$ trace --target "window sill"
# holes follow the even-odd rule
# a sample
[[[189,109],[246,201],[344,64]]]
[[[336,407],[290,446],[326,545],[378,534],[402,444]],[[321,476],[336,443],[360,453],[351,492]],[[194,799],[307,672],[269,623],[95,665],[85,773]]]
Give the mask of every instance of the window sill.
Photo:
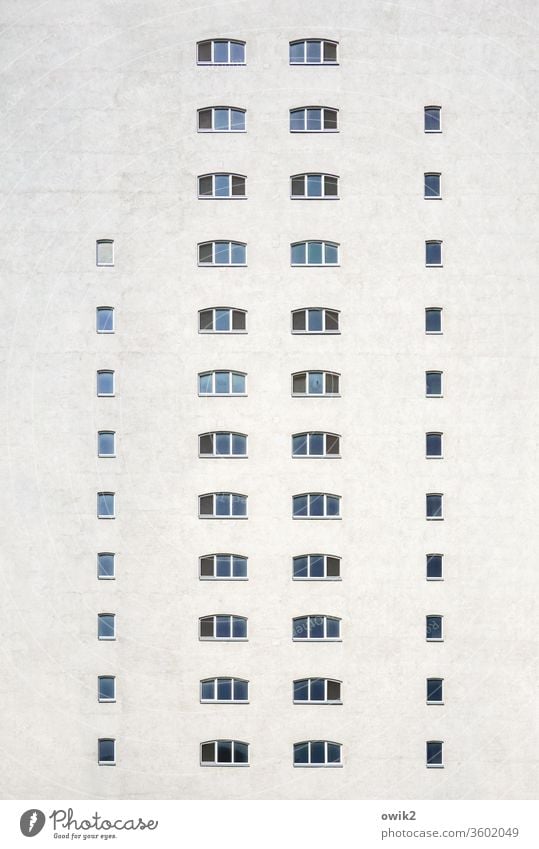
[[[425,335],[443,335],[443,331],[425,331]]]
[[[292,642],[307,643],[341,643],[343,639],[339,638],[310,638],[292,637]]]
[[[197,195],[197,199],[204,200],[247,200],[247,195],[226,196]]]
[[[437,642],[439,643],[444,642],[444,638],[432,638],[427,637],[426,640],[428,642]]]
[[[116,637],[108,637],[98,636],[98,640],[101,641],[115,641],[116,639]]]
[[[116,766],[116,762],[114,761],[98,761],[98,765],[103,766]]]
[[[310,335],[314,336],[329,335],[341,335],[341,330],[334,331],[330,330],[320,331],[296,330],[291,330],[291,335]]]
[[[103,520],[113,520],[117,517],[113,516],[105,515],[100,515],[98,514],[97,518]]]
[[[424,132],[424,133],[429,134],[437,134],[442,133],[442,131],[441,129],[435,130],[429,130],[425,129]]]
[[[299,764],[293,763],[294,768],[310,768],[314,769],[321,768],[332,768],[330,769],[339,768],[343,768],[343,763],[335,764]]]
[[[96,267],[101,268],[101,267],[105,267],[109,268],[114,267],[114,263],[96,263]]]
[[[97,397],[115,397],[115,394],[113,393],[97,393]]]
[[[428,521],[443,521],[444,519],[445,518],[441,516],[437,517],[431,517],[427,516],[426,519]]]
[[[319,577],[297,577],[293,576],[292,579],[294,581],[333,581],[333,582],[342,580],[341,576]]]
[[[247,263],[223,263],[197,262],[197,266],[203,268],[232,268],[247,267]]]
[[[445,765],[441,764],[426,764],[427,769],[443,769]]]
[[[203,134],[210,134],[214,133],[216,134],[229,133],[231,134],[246,133],[246,130],[232,130],[204,129],[198,128],[196,132]]]
[[[428,705],[444,705],[444,702],[442,701],[435,701],[427,700],[426,703]]]
[[[333,459],[341,459],[341,454],[336,454],[316,455],[318,454],[309,455],[291,454],[292,459],[320,459],[324,460]]]
[[[425,455],[425,459],[443,459],[443,455]]]
[[[236,704],[245,705],[249,704],[249,700],[216,700],[200,699],[200,704]]]
[[[197,66],[204,67],[245,67],[247,62],[212,62],[198,61],[197,59]]]
[[[300,130],[290,129],[290,133],[297,134],[305,134],[309,133],[314,134],[333,133],[337,133],[340,131],[337,129],[330,129],[312,130],[306,129]]]
[[[107,703],[111,704],[112,703],[116,703],[116,699],[98,699],[98,703],[103,704]]]
[[[115,576],[98,575],[98,580],[115,580]]]
[[[96,333],[100,335],[113,335],[115,331],[113,330],[96,330]]]
[[[298,196],[290,195],[290,200],[301,200],[318,201],[322,200],[323,201],[329,201],[338,200],[341,198],[338,196]]]
[[[428,200],[441,200],[442,198],[442,196],[428,196],[424,195],[423,198],[423,199]]]
[[[197,456],[201,459],[237,459],[239,460],[244,459],[248,459],[248,455],[220,455],[200,454]]]
[[[319,66],[324,67],[334,67],[339,66],[339,62],[328,61],[322,62],[299,62],[289,61],[289,65],[293,67],[298,67],[304,66],[311,67],[315,67]]]
[[[340,267],[340,263],[291,263],[291,268],[336,268]]]
[[[231,520],[244,520],[248,519],[248,516],[222,515],[213,515],[199,514],[198,519],[215,519],[220,520],[218,519]]]
[[[291,516],[295,520],[319,520],[334,521],[338,521],[343,518],[340,516]]]
[[[198,397],[247,397],[247,393],[198,393]]]
[[[223,767],[228,768],[232,767],[243,768],[251,766],[249,763],[207,763],[201,762],[200,765],[202,767]]]
[[[330,394],[326,393],[297,393],[291,392],[292,397],[309,398],[338,398],[342,397],[340,393],[334,393]]]
[[[248,581],[248,577],[224,576],[200,576],[199,574],[199,579],[205,581],[225,580],[230,581]]]
[[[238,638],[240,637],[235,638],[231,637],[227,638],[221,637],[222,638],[214,637],[199,637],[199,641],[227,642],[247,642],[249,638]]]
[[[217,335],[221,336],[226,335],[247,335],[248,331],[246,330],[229,330],[225,331],[207,330],[198,330],[199,335]]]
[[[443,266],[443,264],[436,264],[426,263],[425,266],[427,268],[442,268]]]
[[[116,454],[105,454],[99,453],[97,456],[100,458],[105,458],[103,459],[112,458],[116,458]]]
[[[428,398],[442,398],[445,397],[441,394],[426,394],[425,397]]]
[[[293,700],[294,705],[324,705],[326,706],[341,705],[344,703],[340,700],[336,701],[320,701],[298,700]]]

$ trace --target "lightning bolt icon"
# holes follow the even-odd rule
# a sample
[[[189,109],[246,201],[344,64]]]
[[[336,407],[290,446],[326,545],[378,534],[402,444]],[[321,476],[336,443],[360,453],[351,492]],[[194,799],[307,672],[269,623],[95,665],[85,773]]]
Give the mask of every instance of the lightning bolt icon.
[[[31,815],[29,821],[29,825],[28,830],[29,834],[32,830],[37,820],[37,813],[34,811]]]

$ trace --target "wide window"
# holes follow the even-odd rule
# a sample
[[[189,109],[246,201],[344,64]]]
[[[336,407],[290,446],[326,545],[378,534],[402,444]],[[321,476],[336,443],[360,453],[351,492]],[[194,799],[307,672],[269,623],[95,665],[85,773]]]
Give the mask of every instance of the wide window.
[[[96,331],[99,333],[114,333],[114,308],[102,306],[103,307],[97,307],[96,312]]]
[[[336,457],[340,456],[340,435],[323,432],[307,432],[292,435],[292,453],[294,457]]]
[[[102,613],[98,615],[98,639],[103,640],[113,640],[116,638],[115,619],[115,615],[110,613]]]
[[[115,435],[116,436],[114,431],[98,431],[98,457],[116,457]]]
[[[215,307],[206,309],[199,311],[199,331],[203,333],[234,333],[246,331],[246,311],[238,309],[226,307]]]
[[[426,519],[436,519],[440,520],[443,519],[443,494],[437,493],[430,493],[426,495]]]
[[[341,703],[341,682],[333,679],[317,678],[296,679],[293,683],[293,701],[299,703]]]
[[[97,266],[114,266],[114,242],[110,239],[102,239],[96,241],[96,262]]]
[[[199,455],[202,457],[247,457],[247,436],[239,433],[224,431],[212,432],[199,435]]]
[[[328,334],[340,332],[340,313],[336,310],[324,308],[307,308],[292,311],[292,333],[304,334],[307,333],[324,333]]]
[[[115,493],[109,492],[101,492],[97,494],[97,517],[103,519],[111,519],[115,518]]]
[[[201,640],[207,639],[210,640],[243,640],[247,639],[247,618],[234,615],[213,615],[204,617],[199,620],[199,636]]]
[[[202,680],[200,683],[200,702],[233,702],[246,703],[248,700],[248,681],[237,678],[220,677]]]
[[[112,397],[115,393],[115,389],[114,370],[99,370],[96,375],[97,381],[97,396],[107,396]]]
[[[199,132],[245,132],[245,122],[246,110],[230,107],[218,106],[220,107],[210,107],[198,110],[198,128]]]
[[[230,371],[219,370],[217,371],[206,372],[198,374],[198,387],[199,395],[246,395],[246,377],[245,373]]]
[[[340,558],[331,555],[319,554],[306,554],[297,556],[293,558],[293,579],[300,580],[335,579],[340,578]]]
[[[307,173],[295,175],[291,177],[291,197],[295,199],[298,198],[334,199],[338,197],[338,177],[334,175],[329,175],[321,173]]]
[[[248,558],[244,556],[233,554],[218,553],[209,555],[202,556],[199,561],[200,570],[199,574],[201,579],[247,579]]]
[[[443,641],[443,617],[440,615],[427,615],[426,620],[426,641]]]
[[[337,64],[337,42],[324,39],[307,39],[290,42],[289,51],[290,64]]]
[[[443,436],[442,432],[426,432],[426,458],[441,458],[443,454],[442,446]]]
[[[294,618],[293,623],[292,636],[293,640],[340,640],[340,624],[341,620],[339,618],[323,615],[309,615]]]
[[[442,308],[426,308],[425,313],[425,332],[428,334],[442,334]]]
[[[441,107],[437,106],[426,106],[424,109],[424,132],[441,132]]]
[[[97,554],[98,577],[100,579],[115,579],[115,554],[110,552],[101,552]]]
[[[442,397],[442,371],[429,371],[424,374],[426,374],[426,396],[431,397]]]
[[[443,554],[432,553],[426,555],[426,576],[427,580],[441,580],[443,577]]]
[[[337,131],[338,125],[338,110],[326,107],[312,106],[314,107],[306,107],[290,110],[290,132],[328,132]]]
[[[441,173],[430,172],[432,173],[424,173],[424,199],[437,199],[441,198]]]
[[[199,514],[201,518],[245,518],[247,515],[247,496],[228,492],[218,492],[199,496]]]
[[[98,676],[98,702],[114,702],[116,699],[116,695],[115,676]]]
[[[98,741],[98,763],[101,765],[115,765],[116,759],[116,744],[114,739],[110,738],[100,738]]]
[[[226,198],[245,197],[246,193],[246,180],[245,176],[228,173],[216,173],[212,174],[202,175],[198,177],[198,198]]]
[[[323,767],[340,766],[342,763],[342,744],[333,742],[315,740],[294,743],[294,766],[305,767]]]
[[[442,267],[442,242],[438,240],[425,241],[425,262],[427,267]]]
[[[233,241],[211,241],[199,244],[198,249],[198,259],[199,265],[205,266],[209,265],[216,266],[242,266],[246,264],[246,244]]]
[[[212,39],[203,41],[197,42],[197,63],[206,65],[215,64],[245,64],[245,42],[236,40],[226,39]]]
[[[443,741],[427,741],[426,746],[426,766],[429,768],[443,767]]]
[[[322,241],[305,241],[291,244],[291,266],[319,266],[338,265],[339,261],[339,246],[337,243]]]
[[[304,518],[308,519],[323,518],[340,518],[340,505],[341,497],[324,493],[308,493],[308,494],[293,495],[293,518]]]
[[[427,704],[443,704],[443,679],[439,678],[426,678],[426,696]]]
[[[294,373],[292,376],[292,395],[317,395],[334,396],[339,395],[340,381],[340,375],[332,372],[316,371]]]
[[[235,740],[216,740],[212,741],[201,743],[201,766],[248,766],[249,760],[249,744],[247,743]]]

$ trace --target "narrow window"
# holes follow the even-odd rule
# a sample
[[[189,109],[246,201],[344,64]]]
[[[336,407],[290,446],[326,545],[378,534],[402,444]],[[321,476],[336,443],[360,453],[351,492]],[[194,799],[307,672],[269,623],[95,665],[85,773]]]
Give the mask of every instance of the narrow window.
[[[427,704],[443,704],[443,679],[439,678],[426,678],[426,698]]]
[[[438,493],[430,493],[426,495],[426,519],[435,519],[439,520],[443,519],[443,495]]]
[[[425,313],[425,332],[428,334],[442,334],[442,308],[426,308]]]
[[[98,676],[98,702],[116,702],[116,695],[115,676]]]
[[[427,615],[426,620],[426,641],[443,641],[443,617],[440,615]]]
[[[442,267],[442,242],[438,240],[425,241],[425,261],[427,267]]]
[[[98,457],[116,457],[115,440],[115,431],[98,431]]]
[[[443,580],[443,554],[426,554],[426,576],[427,580]]]
[[[116,761],[116,744],[114,739],[110,738],[100,738],[98,741],[98,763],[101,765],[115,765]]]
[[[113,240],[107,239],[96,240],[96,262],[97,266],[114,266],[114,261]]]
[[[424,132],[441,132],[441,107],[437,106],[426,106],[424,109]]]
[[[99,333],[114,333],[114,308],[102,306],[103,307],[97,307],[96,312],[96,331]]]
[[[97,494],[97,517],[103,519],[115,519],[115,493],[109,492],[101,492]]]
[[[115,389],[114,370],[99,370],[96,375],[97,379],[97,395],[104,397],[112,397],[115,393]]]
[[[426,766],[429,768],[443,768],[443,741],[427,741],[426,746]]]
[[[115,614],[106,613],[98,614],[98,639],[103,640],[116,640],[115,618]]]
[[[441,173],[424,173],[424,199],[441,199]]]
[[[426,371],[426,397],[442,397],[442,371]]]
[[[108,552],[101,552],[97,554],[98,575],[98,579],[115,579],[115,554]]]
[[[426,458],[440,458],[443,456],[442,447],[442,442],[443,434],[439,432],[426,432]]]

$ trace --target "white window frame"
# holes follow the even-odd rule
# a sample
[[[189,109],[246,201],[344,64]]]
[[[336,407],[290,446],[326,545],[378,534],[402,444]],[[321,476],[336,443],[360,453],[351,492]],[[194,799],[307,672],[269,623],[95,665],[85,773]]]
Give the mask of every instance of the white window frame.
[[[306,397],[315,398],[325,398],[323,397],[334,398],[341,397],[340,373],[319,369],[312,369],[305,371],[294,372],[291,377],[292,379],[292,397],[298,397],[302,398]],[[306,384],[306,389],[308,389],[309,379],[309,375],[315,373],[320,373],[324,376],[324,389],[326,385],[326,376],[329,375],[338,377],[339,391],[335,393],[329,393],[325,391],[321,393],[298,392],[294,392],[293,386],[294,384],[294,378],[305,374]]]
[[[200,680],[200,704],[249,704],[249,698],[245,699],[237,699],[233,698],[229,699],[220,699],[216,698],[208,699],[202,697],[202,685],[206,683],[213,682],[214,690],[214,694],[217,694],[218,688],[218,682],[221,680],[230,680],[231,682],[232,694],[234,691],[235,683],[239,682],[247,685],[247,689],[249,690],[249,680],[232,676],[217,676]]]
[[[112,430],[99,430],[97,433],[97,456],[101,458],[116,458],[116,432]],[[106,454],[100,452],[99,443],[99,437],[106,434],[111,434],[113,438],[113,452]]]
[[[314,676],[305,678],[295,679],[293,682],[293,704],[302,705],[342,705],[342,680]],[[319,700],[311,699],[312,684],[319,681],[324,681],[324,700]],[[309,698],[303,700],[295,698],[295,685],[303,682],[307,682],[307,686]],[[339,698],[331,700],[327,696],[328,683],[339,684]]]
[[[426,239],[425,242],[425,268],[442,268],[444,264],[443,244],[443,240],[437,239]],[[440,245],[440,263],[435,263],[427,262],[427,244],[436,244]]]
[[[423,121],[423,128],[425,133],[434,133],[434,134],[442,132],[442,107],[434,104],[424,106]],[[435,130],[431,129],[431,130],[425,128],[425,117],[427,110],[437,110],[439,114],[439,129]]]
[[[425,335],[443,335],[443,330],[444,321],[443,312],[444,312],[442,307],[436,307],[433,306],[425,308]],[[440,331],[435,331],[427,330],[426,325],[426,318],[429,311],[435,311],[439,312],[440,316]]]
[[[113,307],[104,305],[96,307],[96,333],[101,335],[114,334],[115,332],[115,308]],[[99,313],[106,310],[112,312],[112,329],[108,330],[100,330],[98,327],[98,317]]]
[[[248,435],[240,432],[221,430],[223,431],[211,431],[199,434],[198,435],[199,450],[198,454],[199,458],[208,459],[248,459]],[[233,436],[239,436],[245,438],[246,444],[246,449],[244,454],[218,454],[215,452],[216,440],[217,435],[229,435],[232,447]],[[214,452],[211,454],[205,454],[200,451],[200,441],[203,436],[213,436]]]
[[[247,555],[233,554],[226,552],[219,552],[216,553],[199,556],[199,579],[205,581],[205,580],[214,581],[248,581],[248,559]],[[226,557],[230,559],[230,575],[223,576],[216,574],[217,562],[217,557]],[[236,557],[245,560],[247,565],[247,574],[244,576],[237,576],[233,574],[233,558]],[[210,559],[213,558],[213,575],[202,575],[202,561]]]
[[[105,551],[101,551],[97,553],[97,576],[98,580],[115,580],[116,576],[116,556],[115,552]],[[113,571],[112,575],[100,575],[99,560],[100,556],[109,556],[113,558]]]
[[[116,754],[117,750],[116,743],[116,738],[108,738],[98,738],[98,765],[107,766],[116,766]],[[112,761],[106,760],[101,760],[100,757],[99,744],[102,742],[112,742],[114,750],[114,758]]]
[[[306,554],[296,555],[292,558],[292,579],[296,581],[341,581],[341,560],[342,558],[335,555],[325,554],[310,553]],[[310,576],[311,566],[311,558],[323,558],[324,564],[324,576]],[[307,558],[308,560],[307,569],[308,573],[305,577],[295,575],[294,567],[295,561],[300,558]],[[339,561],[339,575],[327,575],[327,561],[330,558]]]
[[[103,238],[105,239],[96,239],[96,267],[114,267],[115,261],[115,244],[113,239]],[[99,262],[99,245],[109,244],[112,245],[112,262]]]
[[[294,768],[339,768],[343,766],[342,748],[342,744],[331,740],[304,740],[293,743],[293,764]],[[325,756],[326,760],[322,763],[313,763],[310,761],[311,755],[311,743],[325,743]],[[309,761],[306,763],[296,763],[295,758],[295,747],[306,744],[309,744]],[[339,748],[340,761],[331,763],[327,762],[328,752],[328,744],[337,745]]]
[[[247,132],[247,122],[246,118],[247,114],[247,110],[236,106],[219,105],[197,108],[197,132],[202,134],[215,133],[219,134],[224,133],[238,134]],[[228,110],[228,129],[215,129],[215,109],[220,110]],[[232,122],[231,119],[231,112],[234,111],[242,113],[244,117],[244,129],[231,129]],[[211,110],[211,128],[200,128],[200,113],[205,112]]]
[[[325,335],[341,335],[340,322],[341,314],[340,310],[335,309],[328,307],[305,307],[297,309],[291,311],[291,333],[294,335],[312,335],[316,336]],[[311,330],[307,329],[308,325],[308,313],[311,311],[320,311],[323,315],[323,330]],[[294,316],[304,312],[306,328],[305,330],[295,330],[293,324]],[[326,312],[335,313],[338,318],[338,329],[335,330],[326,328],[327,321]]]
[[[199,641],[224,642],[248,642],[248,618],[246,617],[235,614],[210,614],[199,618]],[[235,636],[221,637],[215,636],[217,628],[216,620],[218,616],[228,617],[230,621],[230,634],[233,635],[233,622],[234,618],[244,620],[245,623],[246,637],[233,637]],[[201,633],[202,620],[213,619],[213,628],[214,636],[202,636]]]
[[[424,187],[423,198],[426,200],[442,200],[442,182],[441,180],[442,172],[430,171],[424,173]],[[437,176],[439,179],[439,195],[427,195],[425,186],[426,178],[430,176]]]
[[[317,134],[324,133],[339,133],[339,109],[334,107],[315,105],[310,105],[306,106],[302,106],[289,109],[289,133],[313,133]],[[320,129],[307,129],[307,110],[320,110],[321,114]],[[327,110],[336,113],[336,128],[327,129],[322,126],[325,121],[325,111]],[[303,129],[291,129],[292,117],[292,113],[296,112],[303,112]]]
[[[250,767],[250,748],[249,744],[242,740],[236,740],[228,738],[218,738],[218,739],[203,741],[200,745],[200,766],[205,767]],[[216,756],[218,751],[217,744],[221,742],[232,743],[233,751],[233,758],[235,754],[235,744],[240,743],[247,747],[247,762],[239,762],[233,761],[229,763],[215,760],[210,762],[202,760],[202,746],[213,743],[215,747],[214,751]]]
[[[444,768],[444,741],[440,740],[430,740],[426,742],[425,752],[426,764],[427,769],[440,769]],[[428,743],[436,743],[441,745],[441,751],[442,761],[440,764],[428,763]]]
[[[333,39],[323,38],[304,38],[300,39],[294,39],[289,42],[289,64],[292,66],[320,66],[320,65],[332,67],[339,66],[339,42]],[[319,62],[307,60],[307,42],[316,42],[321,44],[321,61]],[[293,61],[290,56],[290,47],[297,44],[304,44],[304,61]],[[324,60],[324,45],[327,44],[335,45],[336,49],[336,60]]]
[[[198,243],[197,246],[197,266],[201,268],[240,268],[247,267],[247,243],[235,240],[225,239],[214,239]],[[216,244],[221,242],[229,245],[230,258],[232,255],[232,245],[240,245],[244,247],[245,251],[245,262],[238,263],[236,262],[229,262],[223,263],[219,262],[215,262],[216,248]],[[204,245],[212,245],[212,262],[200,262],[200,248]]]
[[[247,176],[232,172],[208,172],[208,173],[197,175],[197,198],[203,200],[247,200],[246,187]],[[215,195],[215,177],[228,177],[229,187],[229,195]],[[232,194],[232,178],[235,177],[240,178],[244,180],[245,193],[242,195]],[[200,193],[200,179],[210,177],[212,178],[212,194],[210,195]]]
[[[443,432],[437,431],[427,431],[425,434],[425,453],[426,459],[443,459],[444,453],[444,436]],[[431,454],[427,453],[427,436],[440,436],[441,454]]]
[[[311,642],[315,643],[324,642],[342,642],[341,629],[342,618],[325,614],[302,614],[304,615],[293,617],[292,621],[293,631],[292,641],[302,643]],[[308,634],[310,634],[311,628],[311,619],[322,619],[323,621],[324,632],[327,636],[319,637],[310,637],[312,636],[301,637],[295,636],[295,623],[300,619],[308,619]],[[339,637],[327,637],[328,626],[328,619],[339,621]]]
[[[199,512],[198,514],[200,519],[244,520],[248,518],[248,496],[242,493],[238,493],[230,491],[216,491],[212,492],[204,493],[198,496]],[[235,515],[231,513],[224,515],[217,515],[215,511],[216,510],[217,496],[219,495],[224,495],[228,496],[231,510],[234,496],[245,499],[245,515]],[[207,514],[201,512],[201,499],[212,495],[213,499],[213,513]]]
[[[96,372],[96,389],[97,397],[115,397],[116,391],[116,379],[115,370],[111,369],[98,369]],[[99,374],[112,374],[112,392],[99,392]]]
[[[112,675],[98,675],[98,703],[116,703],[116,676]],[[112,698],[102,698],[100,695],[100,682],[104,679],[111,679],[113,682],[113,686],[114,694]]]
[[[425,565],[425,575],[427,581],[444,581],[444,554],[437,552],[429,552],[426,554]],[[428,575],[428,558],[436,556],[441,558],[441,576],[436,576],[432,577]]]
[[[342,436],[340,434],[323,431],[306,431],[292,434],[292,448],[291,455],[293,459],[340,459],[341,457],[340,449]],[[309,448],[309,437],[312,435],[321,435],[323,439],[324,450],[322,454],[312,454],[308,453],[302,454],[294,454],[293,447],[293,442],[295,437],[307,437],[307,448]],[[339,441],[339,453],[327,453],[327,437],[336,437]]]
[[[326,521],[339,520],[342,518],[341,512],[342,496],[333,493],[321,492],[307,492],[305,493],[297,493],[292,496],[292,518],[295,520],[322,520]],[[294,498],[307,496],[307,516],[298,516],[294,514]],[[310,515],[311,503],[312,496],[323,496],[324,513],[321,515]],[[327,515],[328,505],[327,497],[336,498],[338,501],[339,513],[336,515]]]
[[[99,641],[115,641],[117,633],[117,618],[116,614],[108,612],[103,611],[97,615],[98,622],[97,635]],[[99,624],[102,617],[108,616],[113,618],[113,632],[111,636],[100,636],[99,631]]]
[[[437,614],[427,614],[425,618],[425,637],[427,642],[435,642],[437,643],[444,642],[444,619],[443,615]],[[437,617],[440,621],[440,636],[436,637],[430,636],[427,635],[428,622],[429,618],[434,618],[432,617]]]
[[[430,369],[425,372],[425,398],[442,398],[444,394],[444,373],[442,370],[434,369]],[[441,392],[436,394],[437,393],[427,393],[427,374],[439,374],[440,376]]]
[[[428,676],[426,679],[426,705],[444,705],[444,679],[436,676]],[[436,681],[441,683],[441,700],[433,700],[428,698],[428,681]]]
[[[232,387],[232,375],[242,375],[245,379],[245,392],[238,392],[218,393],[214,391],[207,393],[198,391],[198,397],[247,397],[247,373],[239,371],[227,369],[215,369],[198,373],[197,378],[197,390],[200,386],[199,378],[204,375],[212,375],[212,388],[215,389],[215,375],[218,373],[228,373],[229,377],[229,386]]]
[[[248,311],[240,308],[234,307],[217,306],[215,307],[208,307],[198,311],[198,333],[204,335],[212,334],[223,335],[236,335],[241,334],[245,335],[248,331],[247,326],[247,317]],[[235,312],[244,314],[245,320],[245,329],[237,329],[221,330],[211,329],[213,330],[202,329],[200,325],[201,319],[201,313],[210,312],[211,310],[213,314],[213,321],[214,327],[216,322],[216,311],[229,311],[230,315],[229,319],[231,328],[233,321],[233,313]]]
[[[215,38],[199,40],[196,45],[195,56],[196,64],[200,66],[218,66],[227,67],[225,66],[241,67],[247,65],[247,57],[246,42],[240,39],[224,38],[217,37]],[[226,42],[228,45],[228,54],[229,60],[226,62],[217,62],[214,60],[215,48],[215,42]],[[244,49],[244,62],[234,62],[230,61],[230,45],[231,43],[243,45]],[[211,55],[212,57],[210,61],[199,60],[198,56],[199,52],[199,46],[206,43],[211,43]]]
[[[315,239],[308,239],[290,243],[290,266],[293,268],[335,268],[340,267],[341,259],[340,243],[329,240]],[[323,261],[319,263],[310,263],[308,260],[309,245],[318,243],[322,244],[323,256]],[[292,248],[301,245],[305,245],[305,250],[306,262],[300,263],[292,261]],[[337,249],[337,262],[326,262],[326,246],[329,245]]]
[[[327,173],[328,172],[302,172],[290,176],[290,200],[308,200],[312,201],[319,200],[339,200],[339,175]],[[312,177],[315,176],[321,176],[322,194],[319,196],[305,194],[303,195],[295,195],[292,190],[293,184],[293,180],[302,177],[304,178],[304,188],[307,189],[308,183],[308,177]],[[337,195],[325,194],[325,178],[333,178],[337,180]]]
[[[97,496],[97,518],[105,520],[112,520],[116,518],[116,493],[112,491],[98,491]],[[112,496],[113,511],[112,514],[103,514],[99,512],[99,508],[100,496]]]

